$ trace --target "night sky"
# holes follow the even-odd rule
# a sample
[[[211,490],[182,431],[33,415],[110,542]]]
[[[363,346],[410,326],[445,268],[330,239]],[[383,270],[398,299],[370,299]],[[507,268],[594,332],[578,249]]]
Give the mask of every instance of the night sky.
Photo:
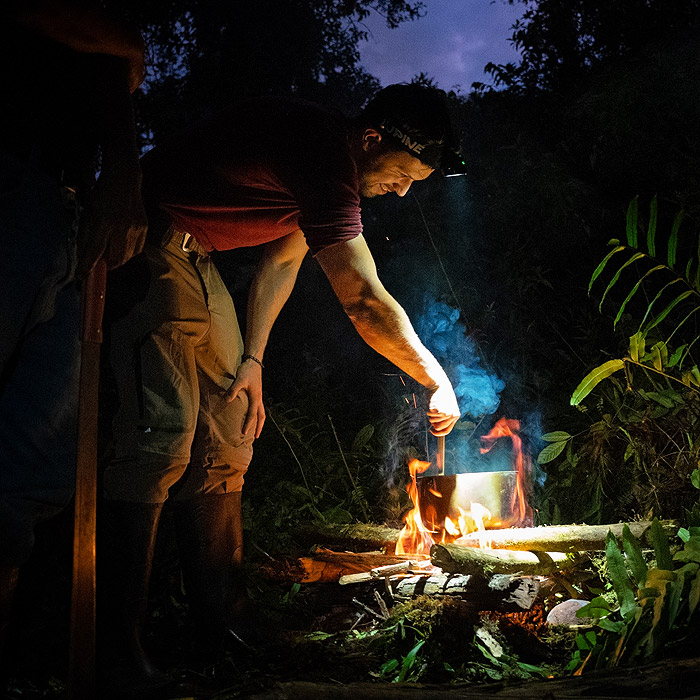
[[[509,4],[503,0],[422,0],[426,9],[423,17],[413,22],[405,22],[395,29],[388,29],[382,17],[374,12],[365,23],[370,32],[369,40],[361,47],[361,62],[368,71],[380,79],[383,86],[397,82],[405,82],[422,72],[434,79],[441,88],[449,90],[459,86],[462,93],[469,93],[473,81],[491,82],[489,77],[482,72],[488,62],[500,63],[515,62],[518,54],[510,43],[511,27],[523,13],[524,7],[521,3]]]

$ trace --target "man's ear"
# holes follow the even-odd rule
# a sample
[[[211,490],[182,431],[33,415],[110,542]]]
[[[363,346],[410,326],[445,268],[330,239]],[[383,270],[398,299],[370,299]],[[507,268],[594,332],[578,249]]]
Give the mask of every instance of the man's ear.
[[[381,143],[383,137],[380,132],[372,128],[368,128],[363,132],[362,139],[362,147],[365,152],[369,152],[376,149]]]

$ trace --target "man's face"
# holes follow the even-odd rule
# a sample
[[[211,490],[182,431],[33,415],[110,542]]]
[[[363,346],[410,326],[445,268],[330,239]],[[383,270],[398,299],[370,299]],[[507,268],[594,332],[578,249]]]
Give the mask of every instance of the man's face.
[[[381,136],[377,134],[378,138],[366,139],[363,145],[364,154],[362,159],[358,165],[360,185],[360,195],[364,197],[373,197],[393,192],[402,197],[407,193],[411,184],[415,181],[426,179],[434,170],[423,163],[417,158],[404,151],[397,151],[385,150],[380,144]]]

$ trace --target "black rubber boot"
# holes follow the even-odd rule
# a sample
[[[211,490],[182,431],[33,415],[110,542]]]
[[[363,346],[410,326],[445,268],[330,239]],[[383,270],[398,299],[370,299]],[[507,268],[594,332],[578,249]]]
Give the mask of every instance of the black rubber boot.
[[[174,510],[177,539],[184,584],[196,626],[199,648],[203,655],[215,656],[228,641],[251,649],[254,642],[256,626],[247,594],[243,566],[243,534],[241,514],[241,492],[220,495],[204,495],[176,504]]]
[[[10,671],[7,667],[7,651],[8,637],[7,632],[10,624],[14,594],[17,584],[19,573],[19,567],[0,567],[0,680]]]
[[[166,686],[172,681],[171,677],[157,668],[148,657],[143,648],[141,636],[147,609],[149,583],[158,524],[163,504],[145,504],[106,500],[101,525],[98,560],[98,641],[100,677],[105,697],[134,698],[156,697],[156,691]]]

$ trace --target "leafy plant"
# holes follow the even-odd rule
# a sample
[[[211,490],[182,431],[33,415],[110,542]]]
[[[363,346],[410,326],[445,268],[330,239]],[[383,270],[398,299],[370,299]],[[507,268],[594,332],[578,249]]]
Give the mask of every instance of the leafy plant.
[[[676,270],[679,231],[684,215],[682,211],[676,215],[666,245],[665,262],[657,256],[657,233],[658,207],[656,197],[651,201],[646,237],[646,251],[639,250],[639,225],[638,198],[630,203],[627,214],[627,245],[623,245],[615,238],[610,243],[613,247],[593,273],[589,286],[589,293],[612,259],[622,253],[623,261],[613,274],[600,299],[599,311],[614,286],[622,284],[623,273],[633,265],[642,268],[640,276],[636,273],[623,301],[619,306],[613,324],[616,328],[625,312],[652,276],[661,278],[660,287],[647,305],[642,319],[629,341],[628,354],[622,358],[610,360],[591,371],[582,381],[572,395],[571,404],[578,405],[602,381],[618,371],[625,369],[628,386],[632,386],[632,371],[641,369],[656,392],[646,393],[648,398],[670,409],[677,394],[673,391],[685,387],[696,392],[700,391],[700,372],[696,364],[688,365],[692,348],[697,340],[696,327],[692,325],[700,309],[700,248],[696,255],[690,257],[682,270]],[[656,340],[647,351],[652,333],[665,321],[672,321],[672,329],[665,339]],[[693,339],[672,349],[671,341],[684,333],[690,333]],[[673,312],[680,312],[680,316],[674,320]]]
[[[541,451],[537,462],[547,466],[549,480],[563,507],[569,506],[569,517],[595,523],[613,515],[680,515],[679,509],[687,506],[687,477],[700,460],[700,371],[690,355],[698,336],[694,322],[700,309],[700,250],[697,245],[685,264],[679,268],[679,234],[684,217],[682,212],[674,217],[668,237],[662,242],[657,235],[658,207],[656,199],[651,200],[647,222],[641,222],[637,198],[627,207],[626,246],[612,240],[613,248],[593,272],[588,289],[602,282],[604,273],[610,275],[599,302],[599,311],[616,290],[625,294],[615,313],[613,327],[632,326],[625,354],[608,360],[588,373],[574,391],[570,402],[583,413],[599,415],[587,428],[574,434],[560,430],[542,436],[549,444]],[[548,516],[558,515],[544,496]],[[595,402],[590,408],[582,402],[591,400],[595,389]],[[586,509],[576,509],[577,502],[588,504]],[[635,312],[642,321],[631,324]],[[573,503],[566,503],[568,488]]]
[[[673,554],[664,530],[658,520],[654,520],[650,529],[655,561],[652,565],[648,565],[640,543],[625,525],[620,543],[610,532],[606,542],[607,571],[615,594],[616,605],[600,595],[578,612],[578,616],[594,620],[595,629],[584,631],[577,636],[576,643],[577,647],[568,668],[579,674],[586,670],[612,667],[659,658],[670,641],[678,641],[687,636],[698,619],[698,604],[700,600],[700,526],[679,531],[684,547]]]

